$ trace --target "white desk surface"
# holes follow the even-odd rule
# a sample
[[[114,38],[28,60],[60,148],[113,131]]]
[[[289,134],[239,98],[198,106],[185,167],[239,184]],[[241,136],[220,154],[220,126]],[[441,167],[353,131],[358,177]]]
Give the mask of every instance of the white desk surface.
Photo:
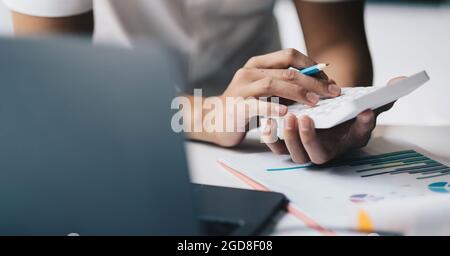
[[[203,143],[190,141],[186,143],[186,149],[188,154],[188,158],[192,181],[196,183],[250,189],[245,184],[224,170],[217,164],[216,160],[230,154],[241,151],[246,152],[260,152],[266,149],[264,145],[259,143],[256,133],[251,133],[241,146],[231,149],[227,149]],[[397,143],[406,143],[414,145],[421,149],[418,150],[424,152],[436,159],[448,164],[450,163],[450,126],[438,127],[393,126],[380,126],[374,131],[372,143],[378,143],[380,140]],[[275,226],[272,235],[320,235],[315,231],[307,229],[302,222],[288,214],[284,214],[280,219]],[[351,235],[356,235],[356,233],[347,233]]]

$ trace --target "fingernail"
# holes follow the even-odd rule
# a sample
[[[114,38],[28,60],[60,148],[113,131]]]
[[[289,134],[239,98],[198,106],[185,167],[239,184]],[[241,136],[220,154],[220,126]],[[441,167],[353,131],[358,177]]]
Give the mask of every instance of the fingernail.
[[[290,130],[294,129],[293,124],[292,124],[290,116],[287,116],[284,121],[285,125],[285,128]]]
[[[272,125],[272,121],[273,123],[272,119],[268,119],[266,122],[266,124],[263,130],[263,134],[266,135],[271,133]]]
[[[336,95],[340,95],[341,93],[341,89],[335,84],[331,84],[328,86],[328,90],[331,94]]]
[[[281,105],[280,104],[275,106],[275,110],[278,114],[282,115],[286,114],[288,110],[287,106]]]
[[[286,114],[288,111],[288,107],[284,105],[279,105],[280,107],[280,114]]]
[[[308,92],[306,95],[307,100],[312,103],[314,103],[314,104],[318,102],[320,98],[320,96],[312,92]]]
[[[301,126],[301,130],[304,131],[308,131],[312,130],[312,126],[310,120],[308,118],[302,117],[300,119]]]

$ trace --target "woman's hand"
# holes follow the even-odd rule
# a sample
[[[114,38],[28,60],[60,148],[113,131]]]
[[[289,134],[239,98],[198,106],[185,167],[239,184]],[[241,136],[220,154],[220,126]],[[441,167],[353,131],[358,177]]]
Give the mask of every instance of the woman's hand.
[[[313,122],[309,117],[305,116],[298,118],[291,114],[287,114],[285,118],[284,141],[279,140],[274,143],[272,138],[276,135],[276,122],[270,120],[264,132],[263,130],[263,139],[272,151],[277,154],[290,154],[294,162],[302,164],[310,162],[317,164],[323,164],[351,149],[365,146],[368,142],[375,127],[376,123],[376,117],[381,113],[388,110],[392,107],[393,102],[375,111],[367,110],[362,113],[352,120],[330,129],[316,130]],[[402,78],[395,78],[388,83],[392,84]]]
[[[315,62],[296,50],[292,49],[288,49],[265,55],[254,57],[249,60],[244,67],[237,71],[231,83],[222,95],[218,97],[225,107],[221,117],[216,117],[216,119],[224,119],[224,122],[216,122],[211,126],[233,122],[235,129],[222,132],[215,132],[212,141],[217,144],[229,147],[237,145],[244,139],[245,135],[248,130],[250,121],[257,116],[284,116],[287,112],[287,107],[283,105],[265,100],[264,99],[268,97],[276,97],[302,103],[313,106],[318,102],[321,96],[326,97],[335,97],[340,95],[341,91],[339,87],[323,73],[320,73],[314,77],[303,75],[296,71],[288,69],[290,67],[305,68],[316,64]]]
[[[320,96],[327,97],[335,97],[340,95],[341,89],[322,72],[314,77],[303,75],[296,71],[288,69],[290,67],[305,68],[316,64],[315,62],[296,50],[292,49],[289,49],[251,58],[243,68],[237,71],[232,81],[221,97],[240,97],[247,98],[251,97],[255,98],[276,96],[282,98],[314,106],[318,101]]]

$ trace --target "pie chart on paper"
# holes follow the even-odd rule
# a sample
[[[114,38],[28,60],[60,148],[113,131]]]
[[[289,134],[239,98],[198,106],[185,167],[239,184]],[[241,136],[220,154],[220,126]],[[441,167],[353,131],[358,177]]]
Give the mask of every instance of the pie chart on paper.
[[[433,183],[428,186],[429,190],[430,190],[437,193],[450,193],[450,184],[447,182],[435,182],[437,183]]]

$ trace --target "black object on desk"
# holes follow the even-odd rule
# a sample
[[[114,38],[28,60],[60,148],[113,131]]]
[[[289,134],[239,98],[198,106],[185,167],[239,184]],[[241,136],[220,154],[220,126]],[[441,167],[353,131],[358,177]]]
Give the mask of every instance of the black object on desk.
[[[150,43],[145,49],[125,50],[108,47],[94,47],[88,43],[63,40],[24,40],[2,39],[0,43],[0,177],[0,229],[2,235],[177,235],[230,234],[249,235],[258,233],[267,222],[282,206],[285,201],[284,197],[278,194],[199,186],[193,189],[190,182],[185,156],[183,135],[174,133],[171,127],[172,112],[170,103],[175,94],[174,85],[178,83],[175,64],[166,49]]]

